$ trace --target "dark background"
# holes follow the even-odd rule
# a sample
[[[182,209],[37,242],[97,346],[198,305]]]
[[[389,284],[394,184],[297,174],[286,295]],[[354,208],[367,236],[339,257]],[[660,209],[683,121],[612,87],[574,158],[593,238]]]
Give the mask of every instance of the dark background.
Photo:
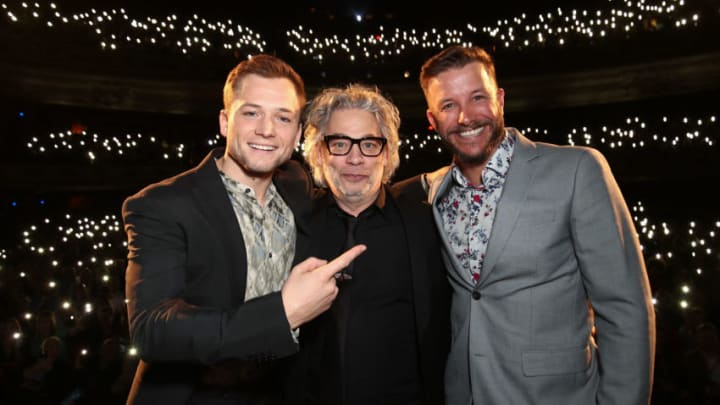
[[[517,127],[533,140],[594,146],[607,157],[633,215],[645,253],[658,319],[658,351],[653,404],[710,403],[720,398],[720,345],[717,334],[720,305],[716,292],[720,265],[717,234],[720,230],[718,142],[720,138],[720,44],[720,1],[666,1],[664,13],[653,11],[663,2],[589,1],[555,1],[457,2],[405,6],[405,2],[198,2],[185,5],[147,1],[67,1],[52,10],[49,3],[4,2],[0,11],[0,290],[0,319],[4,322],[2,338],[21,333],[5,343],[1,380],[7,392],[49,402],[74,394],[82,403],[122,401],[135,358],[127,341],[122,292],[125,249],[119,209],[123,199],[146,185],[194,166],[214,145],[223,146],[216,127],[225,74],[243,58],[261,51],[277,55],[292,64],[303,77],[310,97],[323,87],[358,82],[377,85],[401,110],[402,162],[395,181],[448,163],[451,158],[428,127],[418,75],[422,62],[442,48],[437,39],[446,37],[446,30],[463,33],[462,40],[486,47],[496,60],[499,84],[506,89],[506,124]],[[288,42],[299,28],[317,38],[392,38],[395,31],[426,33],[429,44],[401,41],[386,47],[402,53],[380,55],[376,46],[366,44],[370,57],[355,49],[355,61],[340,53],[319,58],[296,51]],[[40,338],[36,319],[49,312],[55,319],[55,334],[63,339],[68,378],[59,382],[49,373],[34,387],[23,372],[37,362]],[[184,54],[176,42],[186,37],[178,28],[155,44],[123,41],[123,37],[149,38],[154,22],[175,14],[175,26],[204,27],[204,33],[189,31],[187,37],[205,37],[212,45],[204,52],[193,46]],[[228,51],[218,45],[225,37],[208,26],[229,20],[252,30],[264,40],[263,50],[249,45]],[[546,41],[540,44],[524,27],[535,25],[593,28],[593,37],[570,30],[560,36],[541,27]],[[515,26],[509,46],[481,29]],[[64,24],[52,16],[55,11],[79,18]],[[98,16],[116,11],[113,22],[97,22]],[[628,31],[605,24],[614,16],[618,27],[634,21]],[[102,48],[115,33],[117,50]],[[149,31],[129,24],[132,19],[150,25]],[[89,301],[97,310],[83,311]]]

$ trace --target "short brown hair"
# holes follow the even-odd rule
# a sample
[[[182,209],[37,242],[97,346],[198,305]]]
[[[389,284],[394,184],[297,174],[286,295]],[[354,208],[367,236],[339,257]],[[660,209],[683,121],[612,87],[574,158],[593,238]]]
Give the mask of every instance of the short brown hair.
[[[229,72],[223,91],[223,96],[224,108],[228,109],[234,99],[234,93],[245,76],[251,74],[255,74],[265,78],[285,78],[291,81],[295,89],[301,109],[305,105],[306,97],[304,82],[297,72],[288,64],[284,61],[274,56],[265,54],[259,54],[241,62]]]
[[[465,47],[457,45],[447,48],[428,59],[422,66],[420,74],[420,84],[424,93],[427,97],[427,88],[430,80],[447,70],[461,68],[471,63],[477,62],[481,63],[486,70],[490,78],[497,84],[494,62],[489,54],[483,49],[479,47]]]

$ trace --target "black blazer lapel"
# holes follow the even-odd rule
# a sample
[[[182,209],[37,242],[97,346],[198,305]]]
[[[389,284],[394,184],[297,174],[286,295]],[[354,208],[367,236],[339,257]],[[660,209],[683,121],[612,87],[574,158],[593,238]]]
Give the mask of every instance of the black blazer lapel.
[[[399,195],[395,200],[401,216],[405,231],[411,268],[411,279],[415,310],[416,325],[419,347],[423,346],[422,340],[429,323],[430,316],[431,292],[432,281],[430,277],[429,264],[424,253],[431,249],[437,249],[439,245],[435,246],[429,246],[435,239],[431,236],[435,232],[432,221],[430,206],[426,203],[415,200],[411,202],[405,195]]]
[[[216,242],[222,245],[222,251],[226,253],[230,264],[228,275],[228,282],[235,287],[240,293],[234,295],[232,305],[236,306],[244,302],[247,276],[246,270],[247,264],[246,250],[244,244],[243,236],[225,187],[221,179],[215,163],[215,158],[221,154],[223,150],[217,149],[209,154],[198,167],[193,179],[193,197],[198,210],[203,217],[207,219],[209,227],[215,230],[218,238]]]

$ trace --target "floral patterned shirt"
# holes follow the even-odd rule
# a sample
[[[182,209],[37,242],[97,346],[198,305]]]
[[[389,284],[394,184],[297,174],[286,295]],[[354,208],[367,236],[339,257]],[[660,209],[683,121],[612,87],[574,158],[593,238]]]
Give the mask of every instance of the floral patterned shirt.
[[[444,230],[450,243],[451,249],[472,283],[477,284],[480,276],[498,202],[501,196],[506,176],[508,172],[514,149],[515,139],[507,134],[482,171],[482,184],[478,186],[473,186],[462,173],[459,167],[453,165],[451,169],[452,184],[448,191],[438,201],[438,208],[441,214]]]
[[[276,189],[275,185],[271,183],[267,190],[265,198],[266,205],[262,206],[256,197],[253,189],[232,179],[220,171],[222,180],[227,190],[236,216],[241,229],[247,256],[247,281],[245,297],[245,301],[280,290],[289,272],[295,252],[296,233],[293,214]]]

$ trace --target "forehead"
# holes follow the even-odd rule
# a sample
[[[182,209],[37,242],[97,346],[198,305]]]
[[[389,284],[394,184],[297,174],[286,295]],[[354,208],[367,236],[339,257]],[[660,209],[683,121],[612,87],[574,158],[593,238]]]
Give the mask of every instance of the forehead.
[[[300,102],[293,84],[288,78],[268,78],[253,74],[248,74],[241,79],[236,87],[234,94],[233,104],[240,104],[239,106],[247,104],[256,104],[260,106],[275,109],[285,109],[294,112],[299,111],[300,107]]]
[[[480,90],[481,91],[490,92],[496,88],[496,84],[482,64],[478,62],[473,62],[462,67],[450,69],[439,74],[429,80],[427,93],[430,99],[442,98],[460,96]]]
[[[369,136],[380,136],[379,126],[376,118],[374,114],[362,109],[343,109],[332,112],[329,118],[326,129],[326,134],[339,134],[358,137]]]

